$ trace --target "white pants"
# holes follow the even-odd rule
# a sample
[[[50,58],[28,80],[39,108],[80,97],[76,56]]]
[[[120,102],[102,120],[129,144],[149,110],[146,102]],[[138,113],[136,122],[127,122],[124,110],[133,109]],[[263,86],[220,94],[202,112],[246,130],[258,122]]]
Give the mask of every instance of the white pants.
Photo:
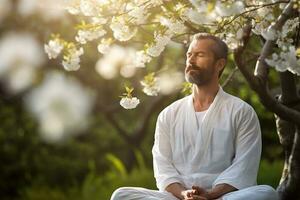
[[[110,200],[178,200],[177,198],[170,193],[169,193],[165,191],[164,192],[155,190],[151,190],[143,188],[135,187],[124,187],[117,189],[112,195]],[[236,191],[226,194],[219,199],[226,200],[278,200],[279,198],[277,192],[271,187],[267,185],[258,185]]]

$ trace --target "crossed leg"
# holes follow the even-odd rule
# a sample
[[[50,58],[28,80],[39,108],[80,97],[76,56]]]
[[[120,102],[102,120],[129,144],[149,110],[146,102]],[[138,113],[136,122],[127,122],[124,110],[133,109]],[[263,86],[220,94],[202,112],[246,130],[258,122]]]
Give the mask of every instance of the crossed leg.
[[[114,191],[110,200],[178,200],[177,198],[170,193],[165,191],[152,190],[138,187],[123,187]],[[256,185],[258,186],[253,186],[243,189],[229,193],[221,197],[220,199],[225,200],[278,200],[279,198],[277,192],[271,187],[267,185]]]

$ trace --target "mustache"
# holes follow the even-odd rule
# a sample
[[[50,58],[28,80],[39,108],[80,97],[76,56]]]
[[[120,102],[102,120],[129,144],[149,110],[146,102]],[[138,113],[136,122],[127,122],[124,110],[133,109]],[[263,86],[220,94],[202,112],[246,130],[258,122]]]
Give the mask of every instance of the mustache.
[[[198,70],[199,68],[197,65],[193,64],[188,64],[187,69],[188,70]]]

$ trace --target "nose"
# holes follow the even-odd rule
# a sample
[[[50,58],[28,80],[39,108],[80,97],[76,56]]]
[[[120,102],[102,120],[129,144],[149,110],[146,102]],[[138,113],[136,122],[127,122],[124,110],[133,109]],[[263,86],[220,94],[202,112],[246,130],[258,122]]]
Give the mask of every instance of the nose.
[[[190,64],[195,64],[195,55],[192,54],[192,55],[187,58],[187,62]]]

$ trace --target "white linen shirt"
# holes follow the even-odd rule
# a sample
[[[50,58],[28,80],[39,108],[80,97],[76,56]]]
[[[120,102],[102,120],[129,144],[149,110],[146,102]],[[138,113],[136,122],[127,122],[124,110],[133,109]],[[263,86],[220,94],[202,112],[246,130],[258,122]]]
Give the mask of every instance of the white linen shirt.
[[[242,189],[251,186],[256,185],[256,181],[261,152],[261,133],[258,119],[256,114],[252,107],[240,99],[224,92],[220,86],[218,93],[207,111],[199,127],[197,122],[196,115],[193,105],[193,99],[192,95],[183,98],[171,104],[160,113],[156,124],[155,139],[154,145],[152,150],[153,158],[154,175],[156,179],[157,186],[161,192],[170,184],[176,182],[180,183],[188,189],[195,185],[208,189],[213,187],[218,184],[225,183],[229,184],[238,189]]]

